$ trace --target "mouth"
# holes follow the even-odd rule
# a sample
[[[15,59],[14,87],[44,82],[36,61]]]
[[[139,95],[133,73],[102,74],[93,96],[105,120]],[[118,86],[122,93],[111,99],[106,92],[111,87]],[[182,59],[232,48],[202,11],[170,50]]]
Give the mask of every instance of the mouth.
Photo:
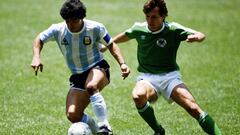
[[[152,24],[148,25],[148,27],[152,29],[156,28],[156,26],[154,25],[150,25]]]
[[[147,27],[155,27],[157,26],[151,23],[147,25],[149,26]]]

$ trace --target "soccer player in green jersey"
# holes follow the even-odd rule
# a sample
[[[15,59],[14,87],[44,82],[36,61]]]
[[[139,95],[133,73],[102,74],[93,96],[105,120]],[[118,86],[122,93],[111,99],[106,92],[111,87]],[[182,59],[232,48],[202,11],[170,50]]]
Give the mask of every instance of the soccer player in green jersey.
[[[220,130],[210,115],[206,112],[202,110],[186,86],[181,79],[181,75],[179,71],[179,67],[176,61],[176,54],[181,41],[194,42],[200,42],[205,39],[205,35],[202,33],[183,26],[177,23],[171,22],[166,22],[165,19],[168,14],[166,3],[162,0],[148,0],[142,8],[146,18],[146,22],[140,23],[136,23],[129,29],[113,38],[116,43],[125,42],[135,38],[138,44],[137,51],[137,57],[139,65],[138,70],[140,74],[137,79],[137,82],[132,93],[132,97],[140,115],[148,124],[152,128],[156,135],[164,135],[165,131],[164,129],[155,118],[154,111],[149,103],[157,100],[161,94],[164,98],[169,101],[174,101],[188,112],[191,116],[197,120],[204,131],[211,135],[219,135],[221,134]]]

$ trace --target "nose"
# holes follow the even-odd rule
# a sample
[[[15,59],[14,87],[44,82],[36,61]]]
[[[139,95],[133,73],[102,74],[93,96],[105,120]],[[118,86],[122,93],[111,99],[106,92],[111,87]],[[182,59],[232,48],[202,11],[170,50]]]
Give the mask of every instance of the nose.
[[[153,18],[151,17],[147,17],[147,20],[148,24],[152,24],[153,22]]]

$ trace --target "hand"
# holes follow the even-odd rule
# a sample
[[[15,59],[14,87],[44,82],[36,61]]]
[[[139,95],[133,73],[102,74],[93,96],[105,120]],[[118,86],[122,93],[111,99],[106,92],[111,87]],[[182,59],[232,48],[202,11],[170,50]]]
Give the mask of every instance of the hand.
[[[99,45],[100,52],[104,53],[108,48],[108,47],[102,44]]]
[[[130,75],[130,70],[128,66],[126,66],[128,65],[124,63],[120,65],[120,66],[122,73],[123,80],[128,77],[129,73]]]
[[[37,76],[38,72],[39,69],[42,73],[43,69],[43,64],[42,64],[40,59],[38,58],[33,58],[31,65],[31,67],[34,69],[36,77]]]
[[[205,39],[205,35],[204,34],[200,32],[197,32],[191,35],[188,35],[187,39],[186,40],[186,41],[191,43],[192,42],[196,42],[194,41],[200,42],[204,40]]]

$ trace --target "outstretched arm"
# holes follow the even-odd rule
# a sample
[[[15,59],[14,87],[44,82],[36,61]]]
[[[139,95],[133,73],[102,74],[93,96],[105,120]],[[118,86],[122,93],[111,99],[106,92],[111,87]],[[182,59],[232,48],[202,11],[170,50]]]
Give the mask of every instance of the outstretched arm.
[[[37,36],[33,42],[33,48],[32,46],[33,56],[31,66],[34,70],[35,72],[36,77],[39,69],[42,73],[43,67],[43,65],[40,58],[40,54],[43,47],[43,43],[39,38],[39,36]]]
[[[186,40],[188,42],[201,42],[205,39],[205,35],[203,33],[199,32],[196,32],[194,33],[190,35],[189,34]]]
[[[117,43],[128,42],[126,41],[131,40],[124,34],[126,33],[120,33],[120,34],[113,38],[113,42]],[[101,52],[105,52],[108,48],[107,46],[101,45],[100,50]]]
[[[116,44],[117,43],[121,43],[126,42],[130,40],[125,34],[126,33],[122,33],[118,34],[115,38],[114,36],[113,40]]]

